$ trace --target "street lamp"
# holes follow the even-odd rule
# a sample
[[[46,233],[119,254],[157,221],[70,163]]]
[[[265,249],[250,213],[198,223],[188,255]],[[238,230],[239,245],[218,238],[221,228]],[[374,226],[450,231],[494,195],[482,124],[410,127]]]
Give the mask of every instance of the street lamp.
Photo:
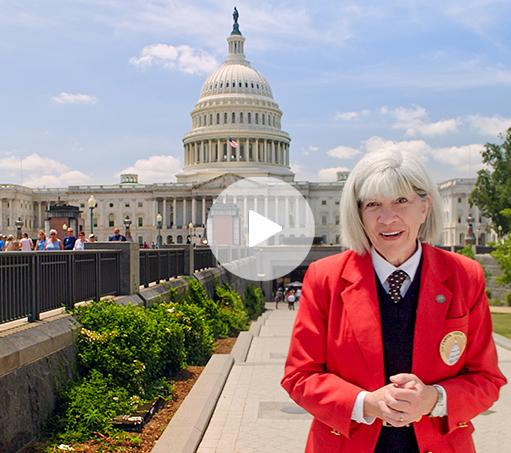
[[[157,239],[157,248],[160,248],[161,246],[161,231],[163,218],[161,214],[162,213],[158,213],[156,217],[157,227],[158,232]]]
[[[188,225],[189,232],[190,244],[193,244],[193,239],[194,225],[191,221]]]
[[[126,216],[123,221],[123,222],[125,229],[125,235],[127,240],[130,241],[131,241],[132,238],[131,237],[130,227],[132,223],[132,220],[128,217],[130,216]]]
[[[93,211],[97,206],[97,202],[93,195],[92,194],[88,200],[88,205],[90,212],[90,231],[92,235],[93,233],[93,229],[94,225],[93,218]]]
[[[17,232],[17,239],[21,239],[21,230],[24,224],[24,222],[20,219],[22,218],[17,218],[19,219],[15,221],[15,224]]]

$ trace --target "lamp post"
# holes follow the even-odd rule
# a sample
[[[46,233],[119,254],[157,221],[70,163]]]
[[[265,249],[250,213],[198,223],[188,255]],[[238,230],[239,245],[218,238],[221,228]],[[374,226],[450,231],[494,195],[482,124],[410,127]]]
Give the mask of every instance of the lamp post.
[[[157,239],[157,248],[161,248],[161,233],[162,223],[163,219],[161,213],[158,213],[156,217],[157,227],[158,232]]]
[[[467,218],[467,222],[468,226],[467,235],[465,239],[465,244],[468,245],[474,245],[476,241],[475,235],[474,234],[473,225],[474,219],[471,214],[472,213],[469,213]]]
[[[22,218],[18,218],[14,223],[15,223],[17,234],[17,239],[21,239],[21,230],[24,224],[24,222],[20,219]]]
[[[193,237],[194,225],[191,221],[188,225],[189,235],[189,239],[188,243],[189,247],[188,251],[189,255],[189,275],[193,275],[193,274],[195,270],[195,257],[194,248]]]
[[[127,240],[130,241],[132,240],[131,236],[130,227],[132,223],[132,221],[129,216],[126,216],[123,221],[123,222],[125,229],[125,235]]]
[[[88,200],[88,205],[90,212],[90,231],[92,235],[93,233],[94,222],[93,219],[93,212],[94,210],[97,206],[97,202],[93,195],[92,194]]]

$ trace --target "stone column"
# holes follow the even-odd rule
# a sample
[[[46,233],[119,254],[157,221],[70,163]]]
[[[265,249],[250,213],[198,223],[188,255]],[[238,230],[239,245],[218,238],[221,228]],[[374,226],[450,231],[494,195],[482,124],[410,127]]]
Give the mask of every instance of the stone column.
[[[286,197],[285,200],[285,208],[284,215],[285,213],[284,223],[285,227],[288,227],[289,225],[289,210],[290,206],[289,201],[289,197]]]
[[[210,138],[208,141],[208,153],[209,157],[208,160],[209,162],[213,162],[213,156],[212,141]]]
[[[186,198],[183,198],[183,228],[187,228],[188,223],[187,216],[187,210],[186,208],[187,202]]]
[[[268,195],[265,195],[264,202],[264,216],[268,217]]]
[[[162,227],[163,229],[167,229],[167,212],[166,199],[164,196],[163,200],[163,204],[162,208],[163,212],[161,213],[163,218],[163,223]]]
[[[239,163],[240,159],[241,144],[239,140],[239,139],[237,140],[239,145],[236,149],[235,147],[236,161],[238,161]]]
[[[246,140],[245,161],[248,162],[249,162],[249,148],[250,142],[248,137]]]
[[[172,207],[173,211],[172,216],[173,228],[176,228],[177,214],[177,200],[174,196],[173,200],[173,204]]]
[[[258,199],[257,194],[254,198],[254,211],[258,212]]]
[[[248,217],[247,196],[243,196],[243,214],[245,219],[249,218]]]
[[[276,162],[276,148],[275,143],[273,140],[271,143],[271,162],[275,164]]]
[[[266,163],[268,163],[268,155],[267,157],[268,151],[268,142],[265,138],[263,145],[263,161]]]
[[[206,198],[204,197],[202,197],[202,210],[201,223],[204,225],[206,225]]]
[[[42,206],[42,202],[39,202],[38,205],[38,223],[39,221],[38,228],[40,229],[44,229],[44,223]],[[89,220],[89,226],[90,224],[90,218]],[[90,209],[89,212],[90,214]]]
[[[15,201],[16,200],[12,199],[9,204],[9,225],[10,229],[15,229],[15,226],[14,221],[15,223],[14,214],[14,205]]]
[[[194,226],[196,225],[196,198],[194,197],[192,197],[191,204],[192,213],[191,214],[191,220]]]
[[[0,232],[3,232],[3,200],[4,199],[0,198]]]
[[[227,161],[230,162],[231,160],[232,147],[230,146],[228,141],[226,141],[227,149]]]
[[[194,164],[200,163],[199,162],[199,156],[198,151],[197,142],[194,142]]]
[[[255,154],[254,158],[256,162],[259,162],[259,141],[257,138],[255,141]]]
[[[299,216],[300,214],[299,206],[300,202],[298,198],[295,198],[295,227],[300,227],[301,224]]]

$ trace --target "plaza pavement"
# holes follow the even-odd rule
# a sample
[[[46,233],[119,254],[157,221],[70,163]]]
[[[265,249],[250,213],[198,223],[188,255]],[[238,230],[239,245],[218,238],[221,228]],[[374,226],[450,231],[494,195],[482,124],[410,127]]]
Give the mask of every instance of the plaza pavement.
[[[197,453],[298,453],[303,451],[311,419],[309,415],[294,403],[280,386],[280,381],[289,344],[295,313],[281,303],[279,310],[274,310],[274,304],[267,304],[267,308],[272,310],[261,329],[259,336],[254,337],[245,362],[234,364],[208,426]],[[499,401],[489,410],[475,419],[474,423],[476,431],[474,435],[477,451],[481,453],[498,453],[511,452],[511,385],[503,387]],[[500,367],[511,382],[511,351],[498,346]]]

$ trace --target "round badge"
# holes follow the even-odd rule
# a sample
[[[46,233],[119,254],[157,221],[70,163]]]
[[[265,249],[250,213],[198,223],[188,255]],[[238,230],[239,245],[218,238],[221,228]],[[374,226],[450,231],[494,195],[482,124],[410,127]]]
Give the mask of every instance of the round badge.
[[[440,343],[439,351],[442,359],[445,364],[449,366],[453,366],[457,363],[464,351],[466,346],[467,340],[465,333],[458,331],[453,331],[445,335]]]

